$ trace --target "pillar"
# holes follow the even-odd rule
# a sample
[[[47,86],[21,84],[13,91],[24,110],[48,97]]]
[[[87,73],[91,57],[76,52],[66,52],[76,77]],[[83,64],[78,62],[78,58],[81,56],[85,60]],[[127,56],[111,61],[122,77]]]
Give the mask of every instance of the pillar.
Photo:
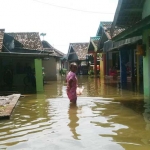
[[[140,68],[139,60],[139,56],[137,54],[137,67],[136,65],[137,71],[137,86],[141,85],[140,84],[140,71],[138,70],[140,70],[139,66]]]
[[[135,80],[135,76],[134,69],[135,69],[134,62],[134,49],[131,49],[130,52],[130,57],[129,55],[130,59],[129,57],[130,61],[131,67],[130,65],[131,69],[131,80],[134,84]]]
[[[124,48],[120,49],[120,82],[123,83],[127,83],[127,72],[125,64],[127,63],[127,55],[128,55],[126,50],[127,49]]]
[[[143,81],[144,85],[144,96],[149,99],[150,97],[150,64],[149,66],[150,62],[150,55],[149,44],[149,40],[150,30],[145,30],[143,33],[143,43],[146,44],[146,56],[143,57],[143,79],[144,83]]]
[[[36,82],[36,90],[37,92],[41,92],[44,91],[43,82],[42,66],[42,60],[40,59],[35,59],[35,68]]]
[[[100,56],[101,60],[100,58],[100,77],[103,78],[104,76],[104,65],[103,61],[104,63],[103,54],[101,52]]]
[[[112,53],[110,52],[108,52],[108,60],[109,62],[107,70],[108,70],[108,74],[109,74],[109,70],[111,67],[115,67],[115,63],[113,66],[112,55]]]
[[[3,78],[3,74],[2,69],[3,68],[2,65],[2,57],[0,60],[0,86],[1,86]]]
[[[109,55],[110,54],[106,53],[106,61],[105,66],[106,64],[105,68],[106,66],[105,70],[106,68],[106,75],[109,75]]]
[[[97,73],[97,52],[94,52],[94,74],[96,77]]]
[[[104,76],[107,75],[106,72],[106,54],[103,54],[103,64]]]

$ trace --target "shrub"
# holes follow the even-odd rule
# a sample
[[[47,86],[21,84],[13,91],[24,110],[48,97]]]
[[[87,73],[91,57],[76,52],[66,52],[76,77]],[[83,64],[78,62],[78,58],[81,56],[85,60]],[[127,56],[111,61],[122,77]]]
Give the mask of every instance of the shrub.
[[[93,70],[89,70],[88,73],[88,75],[94,75],[94,71]]]
[[[66,75],[66,72],[67,70],[63,68],[64,69],[62,69],[58,72],[62,75]]]

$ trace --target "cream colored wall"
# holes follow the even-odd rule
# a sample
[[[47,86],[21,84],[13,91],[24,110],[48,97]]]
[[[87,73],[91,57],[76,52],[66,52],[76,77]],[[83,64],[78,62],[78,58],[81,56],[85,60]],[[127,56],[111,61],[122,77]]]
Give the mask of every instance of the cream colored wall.
[[[61,67],[61,60],[58,58],[56,61],[56,70],[57,80],[60,80],[61,78],[59,71],[60,71]]]
[[[59,72],[61,68],[61,60],[58,58],[50,57],[50,59],[48,60],[43,60],[43,66],[45,69],[45,80],[48,81],[53,81],[58,80],[60,75]]]
[[[43,62],[43,66],[45,69],[45,79],[46,81],[50,81],[55,80],[53,81],[57,80],[57,76],[56,65],[57,61],[56,63],[56,58],[52,57],[51,56],[49,60],[43,60],[42,64]]]

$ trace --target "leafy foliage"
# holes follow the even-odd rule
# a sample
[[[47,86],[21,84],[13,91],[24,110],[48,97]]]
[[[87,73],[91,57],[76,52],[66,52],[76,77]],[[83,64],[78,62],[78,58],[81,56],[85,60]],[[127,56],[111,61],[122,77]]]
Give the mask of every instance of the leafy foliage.
[[[67,70],[63,68],[64,69],[62,69],[59,71],[60,75],[66,75],[66,72]]]

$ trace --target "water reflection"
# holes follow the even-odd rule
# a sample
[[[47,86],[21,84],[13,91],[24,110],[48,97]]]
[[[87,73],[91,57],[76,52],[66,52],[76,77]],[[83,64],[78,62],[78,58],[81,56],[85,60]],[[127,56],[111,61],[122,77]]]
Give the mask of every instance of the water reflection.
[[[143,116],[146,123],[145,128],[146,131],[150,132],[150,102],[148,102],[150,101],[146,102],[144,106],[145,108],[144,113],[143,111]],[[145,137],[143,137],[141,141],[145,144],[146,144],[150,145],[150,139],[148,139]]]
[[[98,150],[100,149],[105,150],[131,150],[135,149],[140,150],[149,150],[150,146],[150,106],[148,102],[146,103],[142,100],[143,95],[128,89],[118,89],[116,82],[102,80],[95,78],[91,78],[84,76],[79,76],[79,86],[84,86],[85,88],[82,95],[78,97],[77,105],[70,104],[66,94],[66,85],[64,81],[54,81],[50,82],[45,85],[45,92],[27,96],[19,101],[18,105],[16,107],[10,120],[0,121],[0,149],[9,149],[13,150],[22,149],[53,149],[64,150],[68,149],[77,150],[75,149]]]
[[[80,134],[77,134],[76,129],[79,125],[78,121],[79,119],[77,115],[78,109],[78,108],[77,104],[71,103],[70,103],[68,112],[69,118],[70,121],[68,125],[70,129],[71,133],[72,131],[73,137],[73,138],[79,140],[79,138]]]
[[[144,119],[146,123],[146,130],[150,130],[150,103],[147,102],[144,107],[145,107],[144,114],[143,112]]]

